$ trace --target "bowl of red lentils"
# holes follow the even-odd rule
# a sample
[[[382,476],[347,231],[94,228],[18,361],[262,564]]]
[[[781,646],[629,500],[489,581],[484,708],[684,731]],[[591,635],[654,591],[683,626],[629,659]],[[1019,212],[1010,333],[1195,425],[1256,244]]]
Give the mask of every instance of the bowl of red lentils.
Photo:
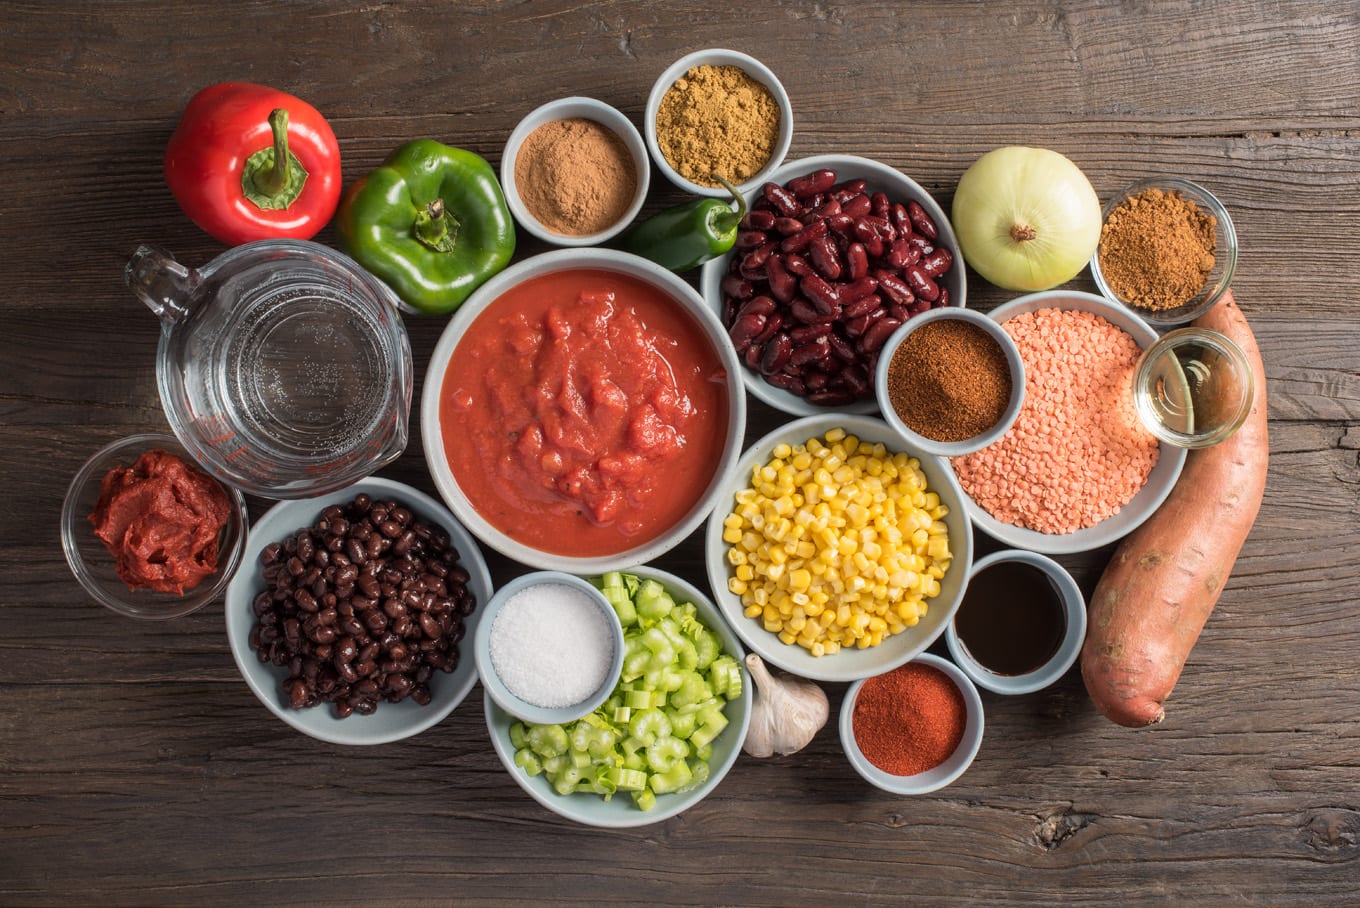
[[[1025,371],[1018,347],[998,323],[977,310],[951,307],[927,310],[900,326],[882,347],[876,371],[875,386],[878,405],[887,423],[918,449],[942,456],[964,455],[985,447],[1000,439],[1017,418],[1024,397]]]
[[[839,731],[843,749],[850,763],[865,780],[884,791],[901,795],[929,794],[954,782],[969,768],[980,747],[984,729],[984,708],[977,687],[959,668],[945,658],[924,654],[886,673],[853,683],[845,694],[839,719]]]
[[[990,446],[950,460],[975,527],[1008,546],[1052,555],[1091,550],[1118,541],[1154,513],[1174,487],[1185,461],[1186,450],[1162,443],[1141,423],[1134,406],[1134,377],[1141,352],[1157,340],[1157,332],[1130,310],[1094,294],[1061,290],[1026,295],[996,308],[989,314],[1017,344],[1025,370],[1025,397],[1012,427]]]
[[[782,163],[790,147],[793,131],[792,107],[786,90],[771,69],[749,55],[731,49],[713,48],[687,54],[662,72],[649,92],[644,115],[644,132],[648,150],[661,173],[680,189],[693,195],[727,197],[728,191],[714,175],[718,174],[744,192],[758,187]]]
[[[918,656],[943,634],[962,599],[973,556],[972,530],[956,479],[944,459],[913,448],[879,418],[849,414],[828,414],[795,420],[767,434],[744,451],[734,479],[726,485],[706,527],[705,560],[714,600],[745,645],[768,663],[802,677],[829,682],[853,681],[884,673]]]
[[[1188,180],[1169,176],[1140,180],[1118,193],[1104,206],[1100,244],[1090,263],[1092,277],[1103,295],[1122,304],[1154,326],[1171,327],[1189,323],[1213,307],[1228,289],[1234,276],[1237,254],[1237,236],[1227,209],[1208,189]]]

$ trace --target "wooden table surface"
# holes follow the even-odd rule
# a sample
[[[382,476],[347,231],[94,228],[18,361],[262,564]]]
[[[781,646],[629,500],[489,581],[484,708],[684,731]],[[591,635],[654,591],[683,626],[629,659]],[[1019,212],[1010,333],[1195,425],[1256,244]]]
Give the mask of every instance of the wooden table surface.
[[[775,904],[1036,903],[1354,905],[1360,877],[1360,628],[1355,617],[1360,558],[1354,532],[1360,507],[1360,282],[1355,278],[1360,172],[1360,11],[1335,2],[780,2],[739,9],[731,3],[357,3],[69,2],[0,2],[0,462],[6,494],[0,523],[0,903],[25,905],[542,903]],[[498,160],[504,140],[521,115],[554,96],[589,94],[619,107],[639,125],[650,84],[678,56],[713,45],[752,52],[782,77],[796,111],[792,156],[856,152],[902,169],[948,205],[962,171],[980,154],[1005,143],[1050,146],[1077,161],[1103,198],[1141,176],[1175,173],[1209,186],[1229,207],[1242,241],[1235,291],[1259,338],[1269,380],[1271,458],[1265,506],[1159,727],[1131,732],[1097,714],[1076,670],[1042,694],[984,697],[988,732],[973,767],[954,785],[932,796],[899,799],[871,788],[850,771],[831,723],[802,754],[764,761],[743,756],[710,798],[678,817],[627,832],[579,827],[539,807],[507,775],[490,747],[477,690],[445,722],[411,740],[370,748],[335,747],[299,734],[268,713],[239,677],[228,648],[220,602],[175,622],[137,622],[102,609],[73,581],[59,547],[58,514],[69,479],[95,449],[126,434],[167,428],[153,376],[158,323],[122,285],[122,266],[138,242],[154,241],[196,266],[223,250],[182,216],[161,178],[162,150],[187,99],[201,86],[234,78],[268,83],[307,98],[330,118],[341,143],[347,185],[407,139],[431,136]],[[388,475],[432,492],[417,435]],[[660,564],[704,585],[699,533]],[[419,376],[445,320],[409,319]],[[1110,550],[1063,557],[1089,594]],[[986,310],[1012,296],[969,274],[969,304]],[[752,406],[751,438],[781,421],[772,410]],[[681,198],[657,174],[649,211]],[[491,557],[497,583],[523,569]],[[518,259],[544,250],[522,233]],[[826,685],[835,711],[845,685]],[[1069,286],[1094,289],[1085,271]]]

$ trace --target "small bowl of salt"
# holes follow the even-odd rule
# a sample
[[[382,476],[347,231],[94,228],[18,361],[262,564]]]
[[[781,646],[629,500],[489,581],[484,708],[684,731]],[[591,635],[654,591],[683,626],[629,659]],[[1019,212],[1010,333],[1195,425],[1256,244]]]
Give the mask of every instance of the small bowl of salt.
[[[599,590],[580,577],[555,570],[524,574],[500,588],[484,608],[474,636],[475,661],[484,689],[498,706],[522,721],[542,725],[560,724],[580,719],[600,706],[613,691],[622,670],[624,643],[622,626],[611,604]]]

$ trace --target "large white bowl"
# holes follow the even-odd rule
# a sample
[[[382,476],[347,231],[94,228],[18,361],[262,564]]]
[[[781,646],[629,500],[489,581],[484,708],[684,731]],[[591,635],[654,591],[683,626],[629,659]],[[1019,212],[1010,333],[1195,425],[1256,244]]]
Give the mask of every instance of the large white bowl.
[[[1186,459],[1185,449],[1161,443],[1159,459],[1144,485],[1119,512],[1090,527],[1063,534],[1044,533],[998,520],[984,509],[965,491],[961,492],[964,504],[976,527],[1007,546],[1048,554],[1065,554],[1092,550],[1115,542],[1131,532],[1155,512],[1174,487]],[[1103,297],[1077,291],[1055,290],[1026,295],[991,310],[990,316],[1000,324],[1017,316],[1048,308],[1091,312],[1129,333],[1143,350],[1158,340],[1157,332],[1141,319],[1123,307]]]
[[[311,499],[283,501],[272,508],[251,528],[242,566],[228,586],[225,605],[226,626],[231,652],[243,677],[260,701],[287,724],[317,739],[338,744],[369,745],[401,740],[430,728],[448,716],[467,695],[479,678],[471,647],[481,608],[492,596],[492,581],[488,567],[475,541],[439,502],[413,487],[391,480],[371,476],[347,488]],[[467,585],[479,607],[464,619],[465,634],[459,645],[459,663],[453,672],[435,671],[429,682],[432,701],[423,707],[408,698],[400,703],[380,702],[374,713],[337,718],[329,703],[306,709],[291,709],[281,688],[287,674],[284,668],[260,662],[248,641],[255,620],[251,601],[266,587],[259,561],[261,551],[270,543],[283,541],[300,528],[313,524],[326,506],[349,503],[361,491],[376,499],[400,501],[425,522],[439,525],[449,533],[451,544],[459,553],[459,563],[471,575]]]
[[[673,574],[646,566],[627,569],[629,573],[659,581],[678,603],[692,602],[706,625],[720,637],[724,652],[737,660],[742,672],[742,694],[724,707],[729,724],[714,741],[709,777],[703,784],[688,791],[659,795],[652,810],[643,811],[635,806],[631,797],[621,792],[608,801],[593,793],[558,795],[545,775],[531,776],[514,764],[515,750],[510,740],[510,728],[516,720],[498,706],[489,695],[484,696],[484,708],[489,732],[497,755],[516,783],[537,802],[556,814],[589,826],[613,828],[635,827],[659,822],[689,809],[712,793],[731,768],[740,753],[749,727],[752,698],[752,683],[744,662],[745,655],[740,642],[711,600],[696,587]]]
[[[531,257],[497,274],[479,288],[459,308],[443,332],[433,352],[423,386],[420,413],[424,453],[429,471],[442,497],[459,520],[485,545],[516,561],[543,570],[556,570],[581,575],[626,568],[654,560],[681,542],[701,524],[734,474],[745,430],[746,404],[740,377],[741,366],[721,324],[690,285],[671,272],[639,256],[605,248],[563,249]],[[617,552],[591,557],[562,555],[530,547],[497,529],[473,507],[451,471],[441,431],[440,400],[447,367],[465,331],[499,296],[526,280],[561,270],[596,269],[628,275],[647,282],[673,298],[677,306],[689,313],[709,340],[725,371],[728,406],[723,453],[716,463],[695,464],[694,468],[713,471],[704,494],[678,523],[657,537]]]
[[[913,448],[880,419],[854,414],[826,414],[796,420],[776,429],[749,447],[740,460],[737,475],[726,487],[708,522],[705,539],[705,561],[714,598],[726,619],[748,647],[768,663],[805,678],[829,682],[855,681],[886,672],[917,657],[944,633],[965,592],[973,555],[972,528],[962,502],[962,491],[946,460]],[[745,617],[740,597],[729,590],[728,582],[733,570],[727,559],[728,544],[722,540],[723,521],[732,509],[736,492],[748,487],[753,467],[767,462],[778,444],[798,445],[838,427],[866,442],[883,443],[890,452],[904,452],[919,460],[930,490],[936,492],[949,510],[946,520],[953,559],[940,584],[940,593],[928,601],[928,614],[915,626],[883,640],[879,645],[862,649],[844,648],[835,653],[818,657],[797,645],[786,645],[754,619]]]
[[[872,160],[852,155],[826,154],[785,162],[764,181],[784,185],[796,178],[827,168],[836,172],[838,182],[855,179],[867,180],[867,192],[884,191],[892,202],[917,201],[933,219],[938,231],[937,244],[947,247],[954,256],[954,263],[942,283],[949,292],[951,306],[966,306],[966,271],[955,233],[946,213],[923,187],[896,169]],[[756,398],[784,412],[797,416],[827,413],[831,408],[814,404],[788,391],[770,385],[758,374],[741,364],[741,375],[748,391]],[[721,320],[723,304],[720,284],[732,257],[740,251],[735,250],[702,265],[700,285],[704,301]],[[841,412],[871,414],[878,411],[878,402],[872,397],[834,409]],[[744,193],[749,205],[762,193],[758,186]]]

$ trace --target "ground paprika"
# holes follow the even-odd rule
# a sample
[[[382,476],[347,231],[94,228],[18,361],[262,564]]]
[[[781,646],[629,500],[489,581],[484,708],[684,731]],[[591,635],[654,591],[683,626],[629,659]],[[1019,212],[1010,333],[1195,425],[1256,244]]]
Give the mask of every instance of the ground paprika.
[[[938,766],[951,756],[962,740],[967,720],[966,706],[962,693],[950,678],[937,668],[921,663],[909,663],[887,673],[867,679],[859,690],[852,714],[852,729],[856,743],[867,760],[883,771],[900,776],[916,775]]]

